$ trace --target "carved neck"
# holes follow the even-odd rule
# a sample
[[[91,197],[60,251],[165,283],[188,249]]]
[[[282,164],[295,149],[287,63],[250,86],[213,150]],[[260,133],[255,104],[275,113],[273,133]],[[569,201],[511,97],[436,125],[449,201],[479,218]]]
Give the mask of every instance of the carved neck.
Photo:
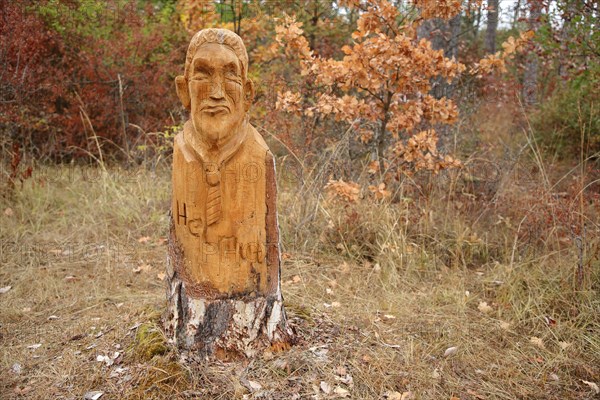
[[[199,137],[194,128],[192,120],[188,120],[184,125],[184,140],[196,153],[203,162],[209,162],[215,164],[220,168],[221,164],[230,158],[239,148],[247,136],[248,130],[248,118],[246,117],[238,127],[233,135],[231,135],[227,141],[223,143],[211,144]]]

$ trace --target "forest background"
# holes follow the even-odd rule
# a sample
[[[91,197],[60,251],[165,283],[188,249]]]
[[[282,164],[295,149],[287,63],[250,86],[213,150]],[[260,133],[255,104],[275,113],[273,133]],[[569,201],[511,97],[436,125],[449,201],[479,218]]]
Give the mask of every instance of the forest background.
[[[200,0],[104,1],[76,0],[0,1],[0,124],[2,240],[2,367],[6,396],[43,397],[48,386],[61,395],[81,395],[94,388],[135,398],[184,395],[237,397],[470,398],[591,398],[600,394],[600,276],[600,154],[598,1],[548,0],[485,1],[437,0]],[[226,27],[242,36],[250,57],[249,73],[257,90],[250,120],[277,155],[280,220],[284,253],[284,291],[292,320],[305,342],[286,356],[270,356],[242,370],[197,370],[179,363],[160,332],[157,311],[161,309],[172,139],[187,117],[174,91],[174,77],[181,74],[190,35],[205,27]],[[118,344],[124,356],[116,363],[95,361]],[[115,308],[136,326],[134,336],[116,319]],[[114,332],[109,340],[97,329]]]

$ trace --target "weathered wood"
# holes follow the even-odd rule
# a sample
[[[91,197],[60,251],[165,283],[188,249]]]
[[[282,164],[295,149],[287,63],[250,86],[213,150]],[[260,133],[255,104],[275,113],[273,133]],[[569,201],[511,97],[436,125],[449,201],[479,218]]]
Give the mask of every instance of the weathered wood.
[[[223,359],[254,356],[257,352],[269,346],[284,348],[293,340],[293,333],[287,326],[280,286],[280,256],[276,204],[275,164],[273,156],[261,136],[248,122],[247,112],[253,95],[253,84],[246,78],[247,55],[241,39],[232,32],[219,29],[209,29],[197,33],[191,41],[186,59],[185,74],[176,78],[177,90],[183,104],[191,110],[190,119],[174,140],[173,163],[173,195],[167,271],[167,289],[168,307],[165,319],[167,333],[180,348]]]

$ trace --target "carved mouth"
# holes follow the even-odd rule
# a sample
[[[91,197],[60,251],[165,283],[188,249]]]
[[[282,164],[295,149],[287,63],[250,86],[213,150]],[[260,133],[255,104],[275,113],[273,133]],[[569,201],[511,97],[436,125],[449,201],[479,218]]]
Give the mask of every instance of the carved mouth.
[[[225,106],[206,106],[208,107],[204,107],[202,111],[206,113],[208,113],[212,115],[221,114],[225,114],[229,112],[229,109]]]

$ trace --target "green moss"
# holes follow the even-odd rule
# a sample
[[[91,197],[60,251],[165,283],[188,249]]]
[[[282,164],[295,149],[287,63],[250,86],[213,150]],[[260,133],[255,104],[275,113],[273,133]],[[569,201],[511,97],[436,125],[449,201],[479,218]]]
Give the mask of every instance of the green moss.
[[[143,324],[138,328],[133,349],[135,355],[145,361],[149,360],[156,356],[165,354],[168,350],[167,341],[161,329],[153,322],[148,322]]]

